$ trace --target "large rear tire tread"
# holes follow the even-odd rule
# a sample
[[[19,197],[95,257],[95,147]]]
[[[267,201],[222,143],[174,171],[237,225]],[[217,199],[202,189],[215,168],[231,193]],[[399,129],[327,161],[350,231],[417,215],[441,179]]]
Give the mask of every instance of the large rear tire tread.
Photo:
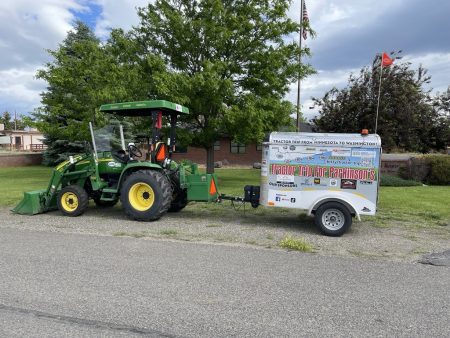
[[[187,194],[186,190],[181,190],[181,189],[176,193],[174,193],[173,199],[169,209],[168,211],[171,212],[178,212],[185,208],[188,203],[187,198]]]
[[[180,183],[179,171],[178,170],[175,174],[170,177],[170,181],[171,179],[173,193],[172,200],[170,207],[168,211],[171,212],[178,212],[185,208],[188,203],[187,194],[187,189],[182,189]]]
[[[128,217],[140,221],[154,221],[158,219],[168,211],[172,201],[172,189],[169,181],[163,173],[155,170],[139,170],[128,176],[122,186],[120,196],[121,203]],[[145,183],[151,186],[154,192],[155,200],[152,206],[147,211],[141,211],[137,210],[130,204],[129,197],[129,192],[132,186],[140,182]]]
[[[75,217],[83,214],[88,207],[89,197],[85,189],[77,185],[69,185],[60,190],[57,197],[57,201],[58,209],[66,216]],[[63,197],[65,193],[70,193],[75,195],[77,199],[77,206],[73,211],[66,210],[63,205]]]

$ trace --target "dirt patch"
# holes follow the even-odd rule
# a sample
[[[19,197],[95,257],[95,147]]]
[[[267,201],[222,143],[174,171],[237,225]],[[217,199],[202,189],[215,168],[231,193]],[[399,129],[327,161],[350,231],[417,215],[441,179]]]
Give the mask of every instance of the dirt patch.
[[[76,218],[64,217],[58,211],[32,216],[15,215],[5,208],[0,208],[0,228],[19,228],[28,230],[120,236],[129,236],[146,239],[146,237],[207,242],[223,242],[241,245],[251,245],[277,249],[280,241],[287,236],[302,237],[314,247],[314,252],[323,255],[333,255],[352,256],[416,262],[423,254],[447,250],[450,246],[450,226],[410,227],[394,221],[380,228],[372,218],[361,222],[355,221],[351,229],[344,236],[335,238],[321,235],[316,228],[312,218],[291,210],[258,208],[234,211],[229,205],[211,207],[211,206],[199,204],[192,204],[179,213],[168,214],[156,222],[138,222],[128,219],[119,206],[108,209],[97,209],[92,204],[84,215]]]

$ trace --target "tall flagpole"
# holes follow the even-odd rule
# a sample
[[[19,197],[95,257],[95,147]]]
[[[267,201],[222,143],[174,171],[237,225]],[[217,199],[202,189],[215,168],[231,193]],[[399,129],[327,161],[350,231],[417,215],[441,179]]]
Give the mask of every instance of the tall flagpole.
[[[299,41],[299,50],[298,63],[300,69],[301,63],[301,48],[302,44],[303,26],[303,16],[304,4],[304,0],[301,0],[300,13],[300,20]],[[296,112],[297,114],[296,129],[298,133],[300,130],[300,90],[301,86],[300,73],[299,71],[298,78],[297,99],[297,110]]]
[[[381,53],[381,65],[380,76],[379,85],[378,98],[376,114],[375,129],[374,133],[376,134],[377,132],[378,121],[379,111],[380,100],[381,88],[382,77],[383,67],[383,56]]]

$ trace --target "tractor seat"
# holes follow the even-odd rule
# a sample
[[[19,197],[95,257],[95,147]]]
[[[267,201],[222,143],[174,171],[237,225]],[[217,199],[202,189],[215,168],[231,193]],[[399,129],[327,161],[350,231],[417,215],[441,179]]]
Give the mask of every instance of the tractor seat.
[[[112,157],[117,161],[124,164],[127,164],[130,160],[129,156],[124,150],[120,149],[121,150],[115,150],[111,152]]]

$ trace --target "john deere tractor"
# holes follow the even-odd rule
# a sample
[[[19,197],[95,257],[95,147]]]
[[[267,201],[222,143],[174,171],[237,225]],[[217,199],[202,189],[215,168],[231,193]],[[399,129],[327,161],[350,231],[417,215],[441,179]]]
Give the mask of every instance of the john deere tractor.
[[[58,208],[66,216],[79,216],[87,209],[90,198],[97,206],[106,207],[115,205],[119,200],[127,215],[135,220],[146,221],[156,220],[168,211],[177,212],[184,208],[189,201],[216,201],[219,197],[216,184],[217,180],[215,174],[204,174],[199,172],[197,164],[181,165],[171,159],[176,145],[176,127],[178,115],[190,113],[187,107],[163,100],[155,100],[102,105],[99,110],[116,117],[115,122],[97,130],[90,122],[91,144],[87,153],[71,156],[55,168],[47,189],[28,192],[24,193],[24,198],[12,211],[16,213],[32,215],[41,213]],[[148,143],[145,151],[131,142],[126,143],[125,138],[127,134],[119,120],[124,116],[149,117],[153,131],[147,136]],[[161,137],[161,129],[166,123],[171,125],[166,143]]]

